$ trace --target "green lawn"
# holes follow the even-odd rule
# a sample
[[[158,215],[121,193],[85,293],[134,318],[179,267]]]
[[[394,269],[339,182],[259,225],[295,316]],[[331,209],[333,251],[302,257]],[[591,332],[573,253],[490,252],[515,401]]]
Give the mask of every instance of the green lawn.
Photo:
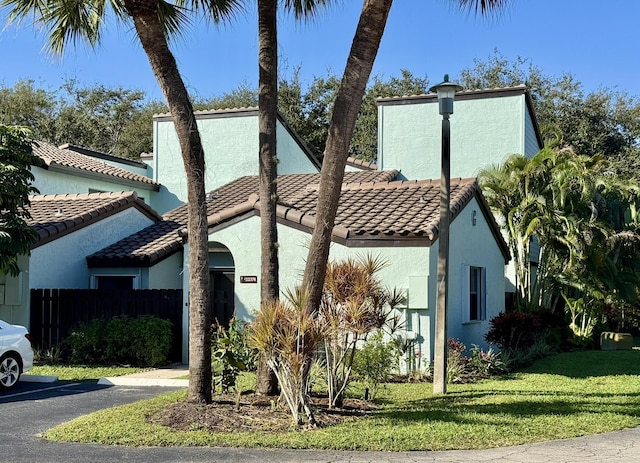
[[[105,367],[61,365],[35,365],[28,374],[32,375],[57,376],[59,380],[80,381],[96,381],[103,377],[126,375],[144,370],[143,368],[123,367]]]
[[[146,423],[145,416],[169,403],[184,399],[185,392],[164,394],[154,399],[103,411],[79,418],[48,431],[45,436],[49,439],[140,446],[228,446],[407,451],[412,450],[474,449],[503,446],[607,432],[640,425],[640,350],[607,352],[599,351],[567,353],[541,360],[525,371],[496,379],[468,385],[450,385],[447,396],[433,396],[431,383],[390,384],[380,391],[378,397],[379,408],[369,417],[314,431],[293,431],[277,434],[220,433],[214,434],[201,430],[178,432]]]

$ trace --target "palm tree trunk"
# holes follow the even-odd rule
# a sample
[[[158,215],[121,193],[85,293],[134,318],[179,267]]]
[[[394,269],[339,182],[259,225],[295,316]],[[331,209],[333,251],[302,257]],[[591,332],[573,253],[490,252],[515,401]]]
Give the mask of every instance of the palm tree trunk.
[[[136,31],[171,112],[179,141],[187,178],[188,198],[189,274],[189,356],[190,376],[188,398],[190,402],[207,403],[212,402],[211,327],[209,299],[208,235],[204,176],[205,172],[204,153],[192,105],[181,77],[174,57],[170,50],[158,16],[157,3],[149,0],[124,0],[125,8],[133,20]]]
[[[277,153],[276,149],[277,87],[277,0],[258,0],[259,40],[259,149],[259,182],[261,226],[261,302],[279,299],[279,270],[276,216],[277,196]],[[261,355],[259,362],[256,393],[269,395],[277,395],[277,378]]]
[[[311,240],[303,280],[303,286],[309,293],[306,310],[315,312],[319,306],[325,277],[332,232],[339,201],[349,147],[366,87],[378,50],[393,0],[365,0],[340,87],[337,94],[329,129],[321,175],[314,229]]]

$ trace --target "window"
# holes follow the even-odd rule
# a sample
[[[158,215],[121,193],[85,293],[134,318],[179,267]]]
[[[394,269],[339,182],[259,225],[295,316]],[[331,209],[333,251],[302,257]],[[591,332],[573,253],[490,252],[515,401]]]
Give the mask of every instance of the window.
[[[469,268],[469,304],[468,321],[478,321],[486,319],[485,304],[485,293],[484,268],[471,266]]]
[[[127,275],[95,275],[93,278],[93,289],[115,289],[119,290],[134,289],[138,288],[137,276]]]

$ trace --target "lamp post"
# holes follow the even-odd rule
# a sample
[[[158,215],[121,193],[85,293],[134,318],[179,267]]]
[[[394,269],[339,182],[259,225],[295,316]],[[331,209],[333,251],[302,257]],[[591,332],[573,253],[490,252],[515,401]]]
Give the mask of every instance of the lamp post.
[[[443,82],[430,88],[431,92],[437,92],[439,107],[439,112],[442,116],[441,170],[440,191],[440,217],[438,238],[439,246],[437,274],[437,294],[433,386],[433,394],[446,394],[447,336],[448,282],[449,250],[450,200],[450,126],[449,117],[453,112],[454,92],[462,90],[462,86],[449,82],[449,76],[445,74]]]

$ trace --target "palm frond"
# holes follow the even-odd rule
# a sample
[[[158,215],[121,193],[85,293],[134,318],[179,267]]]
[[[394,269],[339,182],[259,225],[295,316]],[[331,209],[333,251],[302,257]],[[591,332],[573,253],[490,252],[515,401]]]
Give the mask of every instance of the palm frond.
[[[229,22],[234,19],[240,14],[246,12],[247,6],[250,2],[246,0],[178,0],[174,3],[178,6],[199,14],[202,13],[207,20],[211,20],[215,23],[220,23]]]

